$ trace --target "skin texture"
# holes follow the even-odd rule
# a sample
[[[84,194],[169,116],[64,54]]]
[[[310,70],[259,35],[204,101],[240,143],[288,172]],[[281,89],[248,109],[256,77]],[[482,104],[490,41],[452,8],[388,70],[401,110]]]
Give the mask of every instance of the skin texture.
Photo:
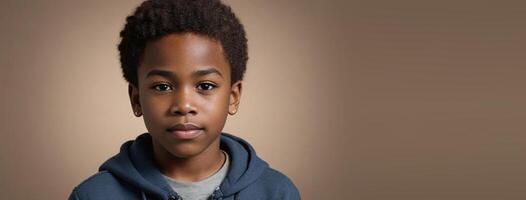
[[[191,33],[167,35],[147,43],[138,68],[138,87],[130,84],[129,89],[130,100],[136,116],[143,116],[146,127],[153,139],[153,150],[155,159],[162,173],[177,180],[184,181],[199,181],[207,178],[220,169],[225,159],[219,148],[219,136],[225,124],[228,113],[234,115],[239,105],[241,94],[241,80],[231,84],[230,79],[230,67],[224,55],[222,47],[219,42],[208,37]],[[167,129],[179,123],[192,123],[204,129],[198,137],[191,139],[183,139],[175,138]],[[153,70],[159,70],[171,72],[173,76],[163,75],[146,76]],[[195,74],[197,70],[207,70],[211,71],[215,69],[219,73],[207,73]]]

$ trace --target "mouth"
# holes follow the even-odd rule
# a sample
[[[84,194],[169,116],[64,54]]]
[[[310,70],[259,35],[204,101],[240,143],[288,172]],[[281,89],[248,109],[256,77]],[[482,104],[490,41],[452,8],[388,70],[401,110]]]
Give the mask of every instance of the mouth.
[[[170,134],[176,138],[181,139],[192,139],[197,137],[202,134],[204,129],[192,123],[186,123],[182,124],[177,124],[165,130],[170,133]]]

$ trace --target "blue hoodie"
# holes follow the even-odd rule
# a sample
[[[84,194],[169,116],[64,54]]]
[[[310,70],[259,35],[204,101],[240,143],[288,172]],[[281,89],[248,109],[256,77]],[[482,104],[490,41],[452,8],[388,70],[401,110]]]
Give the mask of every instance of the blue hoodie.
[[[122,200],[131,200],[135,199],[146,200],[176,200],[182,198],[169,185],[153,162],[152,145],[152,138],[147,132],[136,138],[123,144],[119,153],[108,160],[99,168],[99,172],[79,184],[71,193],[69,200],[99,200],[103,199]],[[230,158],[230,166],[226,177],[215,192],[210,196],[211,200],[278,199],[295,200],[300,199],[299,192],[290,179],[281,173],[269,167],[267,163],[259,158],[253,148],[245,141],[240,138],[223,132],[220,137],[220,148],[227,152]]]

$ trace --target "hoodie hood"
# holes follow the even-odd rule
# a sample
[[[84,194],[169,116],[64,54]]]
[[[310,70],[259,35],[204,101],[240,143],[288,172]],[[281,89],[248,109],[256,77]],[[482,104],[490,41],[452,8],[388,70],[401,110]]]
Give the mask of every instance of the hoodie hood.
[[[172,189],[164,178],[154,162],[152,146],[152,137],[147,133],[140,135],[134,140],[127,141],[121,147],[119,153],[111,158],[101,165],[98,171],[108,171],[120,180],[140,190],[143,195],[151,196],[160,199],[166,199],[179,196]],[[233,195],[239,192],[257,180],[268,169],[268,164],[257,156],[255,150],[245,141],[240,138],[223,132],[220,137],[220,148],[228,153],[230,158],[230,164],[227,175],[221,184],[219,190],[212,196],[225,198]]]

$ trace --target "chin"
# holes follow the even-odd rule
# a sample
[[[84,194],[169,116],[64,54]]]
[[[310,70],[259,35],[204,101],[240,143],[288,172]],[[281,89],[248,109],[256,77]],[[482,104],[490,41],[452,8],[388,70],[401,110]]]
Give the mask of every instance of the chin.
[[[182,140],[171,138],[164,138],[159,141],[159,145],[163,148],[165,152],[170,154],[175,157],[180,158],[189,158],[197,156],[208,150],[209,148],[213,148],[215,142],[219,142],[219,133],[214,139],[210,138],[208,134],[205,133],[194,139],[186,140]]]
[[[187,142],[189,143],[184,142],[183,143],[171,144],[167,147],[165,147],[167,151],[168,152],[174,156],[178,158],[188,158],[196,156],[203,152],[206,148],[201,146],[198,144]]]

